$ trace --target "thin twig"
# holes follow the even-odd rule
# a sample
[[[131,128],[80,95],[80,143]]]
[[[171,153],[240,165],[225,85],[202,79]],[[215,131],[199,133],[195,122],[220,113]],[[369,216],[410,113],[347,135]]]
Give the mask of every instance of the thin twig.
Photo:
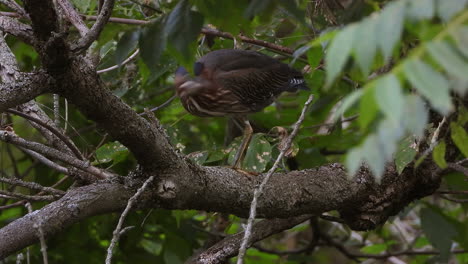
[[[86,34],[85,36],[81,38],[76,46],[71,49],[77,51],[81,50],[85,50],[97,39],[111,16],[114,4],[114,0],[105,0],[96,21],[91,28]]]
[[[18,147],[19,148],[24,152],[29,155],[36,160],[47,166],[52,169],[64,174],[69,174],[69,170],[66,168],[54,162],[42,155],[36,152],[26,148]]]
[[[0,140],[25,148],[32,150],[41,154],[47,157],[53,158],[59,160],[77,168],[89,173],[90,174],[96,176],[96,178],[101,179],[112,177],[112,174],[96,167],[92,166],[89,161],[85,161],[79,160],[69,155],[58,150],[44,145],[39,143],[35,142],[28,141],[18,136],[11,132],[4,130],[0,130]]]
[[[260,185],[255,189],[252,201],[251,203],[249,216],[243,239],[240,247],[238,255],[237,264],[242,264],[250,238],[252,230],[253,223],[256,216],[257,203],[258,199],[263,192],[263,190],[273,173],[277,168],[286,152],[291,148],[292,141],[297,134],[300,126],[304,120],[306,112],[314,97],[313,95],[310,95],[303,108],[300,116],[298,120],[295,124],[292,132],[288,138],[284,147],[281,151],[275,162],[263,179]]]
[[[26,119],[34,122],[42,126],[47,129],[61,140],[63,141],[65,145],[69,148],[78,159],[83,160],[84,160],[84,158],[79,149],[73,144],[69,138],[64,135],[54,127],[51,126],[39,119],[13,109],[9,109],[4,112],[6,112],[11,113],[22,117]]]
[[[158,106],[148,110],[150,112],[154,112],[160,109],[165,107],[171,103],[176,97],[177,99],[177,95],[174,95],[171,97],[166,101],[162,104]],[[145,111],[141,113],[138,114],[141,116],[145,115],[146,114],[147,116],[147,112]]]
[[[113,254],[113,250],[120,237],[124,231],[122,228],[123,223],[126,217],[133,205],[137,200],[139,197],[145,190],[149,184],[153,181],[154,177],[155,176],[150,176],[137,191],[128,201],[127,205],[120,217],[117,225],[113,233],[113,236],[110,244],[107,250],[107,254],[105,262],[107,264],[111,264]]]
[[[29,201],[54,201],[60,198],[53,195],[45,195],[41,196],[35,195],[28,195],[0,190],[0,194],[12,197],[12,198],[28,200]]]
[[[465,177],[468,177],[468,168],[465,167],[457,163],[449,163],[447,164],[447,168],[448,168],[461,173],[465,175]]]
[[[12,0],[0,0],[0,2],[17,13],[19,13],[22,17],[29,18],[28,14],[25,11],[16,1]]]
[[[135,58],[139,53],[139,49],[135,49],[137,50],[132,54],[120,64],[118,65],[114,65],[110,67],[100,70],[97,71],[98,74],[100,74],[111,71],[115,69],[117,69],[126,64]]]
[[[38,233],[38,235],[40,242],[41,248],[40,250],[42,254],[43,258],[43,264],[48,264],[47,245],[46,245],[44,232],[42,228],[42,220],[38,214],[36,217],[37,222],[34,222],[34,228],[36,228]],[[30,214],[33,212],[32,207],[30,203],[26,203],[25,206]]]
[[[34,182],[26,182],[18,179],[12,178],[10,178],[0,177],[0,182],[4,182],[12,185],[16,185],[24,187],[35,190],[38,190],[61,196],[65,194],[65,192],[60,190],[55,189],[50,187],[46,187]]]

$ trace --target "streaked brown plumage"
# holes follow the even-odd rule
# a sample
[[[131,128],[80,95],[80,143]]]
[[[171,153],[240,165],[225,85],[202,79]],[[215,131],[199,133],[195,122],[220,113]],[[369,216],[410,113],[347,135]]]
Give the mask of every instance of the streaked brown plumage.
[[[244,138],[235,157],[234,168],[239,168],[252,135],[252,129],[245,116],[246,114],[260,111],[274,101],[284,91],[294,92],[300,89],[309,90],[301,73],[285,64],[266,55],[257,52],[233,49],[225,49],[211,52],[200,58],[194,65],[194,78],[190,78],[187,71],[181,67],[176,71],[175,80],[176,91],[185,109],[190,113],[197,116],[233,116],[245,123]]]
[[[274,101],[284,91],[294,92],[300,89],[308,89],[300,72],[266,55],[257,52],[232,49],[225,49],[211,52],[200,58],[194,65],[194,78],[190,79],[186,70],[182,68],[177,69],[175,80],[175,87],[184,107],[189,113],[199,116],[213,116],[242,115],[260,111]]]

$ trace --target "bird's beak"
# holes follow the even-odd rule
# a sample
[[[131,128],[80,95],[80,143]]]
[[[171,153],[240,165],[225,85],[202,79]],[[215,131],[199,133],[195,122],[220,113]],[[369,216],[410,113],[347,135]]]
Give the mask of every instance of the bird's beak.
[[[177,89],[177,94],[181,97],[193,94],[197,92],[202,88],[202,84],[198,82],[191,80],[185,80],[185,82],[181,83],[181,84]]]

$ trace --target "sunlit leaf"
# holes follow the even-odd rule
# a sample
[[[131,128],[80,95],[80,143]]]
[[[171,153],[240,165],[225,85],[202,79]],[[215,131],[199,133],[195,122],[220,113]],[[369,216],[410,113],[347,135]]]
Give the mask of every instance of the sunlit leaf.
[[[417,153],[414,146],[415,146],[415,139],[413,136],[409,136],[401,141],[398,146],[395,157],[395,162],[397,169],[398,173],[401,173],[407,165],[413,161]]]
[[[451,133],[451,137],[453,141],[455,144],[465,157],[468,157],[468,135],[464,128],[454,122],[453,121],[450,125]]]
[[[93,164],[106,163],[112,161],[115,163],[119,162],[125,159],[128,154],[128,149],[119,142],[115,142],[109,143],[104,145],[98,149],[96,151],[96,156],[97,160]]]
[[[376,88],[375,86],[371,86],[366,88],[362,97],[361,96],[360,107],[360,114],[358,119],[359,125],[360,123],[361,130],[365,131],[376,117],[378,112],[378,109],[375,98],[375,92]]]
[[[437,111],[444,115],[448,114],[452,109],[452,104],[449,92],[449,85],[447,79],[441,74],[428,65],[416,59],[411,59],[404,64],[405,73],[407,78],[410,82],[420,93],[426,97],[426,98]]]
[[[203,165],[207,159],[208,157],[208,152],[206,151],[198,151],[196,152],[192,152],[194,153],[187,154],[187,157],[193,161],[197,164],[199,165]]]
[[[447,163],[445,159],[446,145],[444,141],[442,141],[435,147],[434,148],[432,153],[433,159],[438,166],[443,169],[447,167]]]
[[[259,172],[263,172],[266,168],[267,165],[271,158],[272,148],[270,144],[265,138],[263,134],[258,133],[253,136],[243,162],[242,167],[248,171]]]

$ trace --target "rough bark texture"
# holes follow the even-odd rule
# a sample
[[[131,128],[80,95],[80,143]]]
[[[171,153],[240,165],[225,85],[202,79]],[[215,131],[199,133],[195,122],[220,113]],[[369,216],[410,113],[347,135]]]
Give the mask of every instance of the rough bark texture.
[[[245,217],[248,213],[254,189],[263,177],[248,176],[228,168],[218,167],[201,167],[178,155],[169,143],[163,129],[139,116],[127,105],[108,90],[97,74],[93,64],[83,56],[71,52],[66,34],[58,32],[57,18],[52,1],[38,1],[24,0],[25,7],[31,19],[36,48],[41,58],[43,70],[31,74],[22,73],[16,82],[0,84],[0,112],[27,102],[46,92],[58,93],[72,103],[87,117],[127,147],[134,155],[140,166],[127,176],[69,190],[61,199],[21,218],[0,229],[0,259],[1,259],[38,241],[34,224],[41,224],[47,238],[56,235],[67,227],[89,216],[120,210],[125,206],[127,200],[150,174],[158,178],[144,195],[144,199],[139,204],[140,208],[194,209],[230,213]],[[433,174],[436,165],[428,162],[415,169],[409,167],[399,176],[392,165],[388,166],[381,184],[377,184],[368,170],[363,167],[354,178],[349,180],[342,164],[331,164],[308,170],[274,174],[258,202],[258,216],[266,218],[286,218],[320,214],[332,210],[338,210],[346,223],[353,229],[364,230],[375,228],[400,211],[411,202],[434,192],[440,183],[440,178]],[[5,50],[0,50],[0,57]]]

